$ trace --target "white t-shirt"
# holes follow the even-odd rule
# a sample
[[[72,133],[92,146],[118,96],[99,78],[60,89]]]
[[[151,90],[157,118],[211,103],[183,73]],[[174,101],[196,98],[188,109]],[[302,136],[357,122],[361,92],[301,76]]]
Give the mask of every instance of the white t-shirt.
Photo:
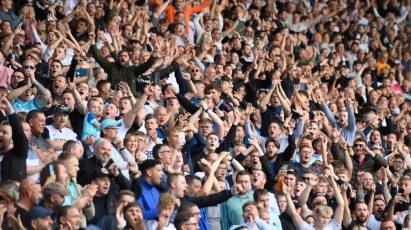
[[[336,219],[332,219],[328,225],[324,228],[322,229],[325,230],[339,230],[341,229],[341,225],[338,224],[335,220]],[[304,222],[303,226],[299,229],[302,230],[315,230],[315,228],[311,225],[304,221]]]
[[[77,138],[77,134],[71,129],[64,127],[64,128],[60,130],[56,129],[53,125],[47,125],[46,128],[48,129],[49,133],[50,140],[57,141],[61,141],[74,140],[74,142]]]

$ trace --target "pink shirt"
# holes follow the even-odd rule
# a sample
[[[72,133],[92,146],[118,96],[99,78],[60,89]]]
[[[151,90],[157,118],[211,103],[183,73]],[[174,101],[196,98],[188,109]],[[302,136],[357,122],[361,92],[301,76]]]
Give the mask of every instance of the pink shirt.
[[[14,70],[8,67],[1,65],[0,66],[0,86],[3,86],[7,88],[9,87],[11,75],[13,74]]]

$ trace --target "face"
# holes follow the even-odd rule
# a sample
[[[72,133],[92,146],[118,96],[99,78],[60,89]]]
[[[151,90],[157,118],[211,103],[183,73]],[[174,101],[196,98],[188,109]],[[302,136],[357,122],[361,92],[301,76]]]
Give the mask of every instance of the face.
[[[249,175],[241,175],[243,176],[239,176],[236,181],[237,184],[242,185],[240,186],[244,189],[238,194],[243,195],[247,194],[251,186],[251,179]]]
[[[252,173],[252,179],[253,177],[252,186],[254,189],[259,188],[263,189],[266,182],[265,175],[263,171],[259,170],[254,170]]]
[[[209,135],[207,138],[207,147],[212,150],[214,150],[218,148],[219,146],[219,140],[217,136],[215,135]]]
[[[30,187],[29,194],[30,199],[32,203],[36,205],[39,204],[39,203],[43,197],[42,194],[42,189],[40,184],[36,183]]]
[[[107,141],[103,141],[103,142],[98,144],[95,149],[95,154],[97,158],[102,164],[106,164],[111,158],[112,148],[111,144]]]
[[[159,151],[158,153],[160,161],[164,164],[167,165],[172,165],[173,162],[172,161],[173,153],[170,147],[167,146],[163,146]]]
[[[267,194],[260,196],[257,201],[258,206],[260,207],[264,210],[268,210],[269,206],[269,195]]]
[[[67,173],[71,178],[76,177],[79,170],[79,162],[77,158],[72,157],[66,162],[65,166]]]
[[[25,135],[28,140],[30,139],[32,134],[31,135],[31,130],[30,125],[26,122],[21,122],[23,129]]]
[[[199,131],[205,136],[209,135],[213,130],[212,128],[212,124],[208,122],[204,122],[204,123],[199,124]]]
[[[156,185],[159,185],[161,181],[161,177],[163,176],[163,169],[161,165],[157,165],[153,168],[148,170],[148,172],[150,175],[151,182]]]
[[[293,174],[286,174],[285,179],[284,177],[284,182],[288,187],[293,188],[295,187],[296,181],[296,176]]]
[[[142,211],[139,207],[135,206],[128,208],[125,214],[125,217],[128,222],[132,226],[136,226],[136,224],[141,223],[141,222],[143,218]]]
[[[50,230],[52,229],[53,221],[51,217],[49,216],[50,217],[40,218],[31,222],[31,225],[32,229],[41,230]]]
[[[361,223],[365,223],[367,221],[369,213],[367,205],[364,203],[360,203],[356,205],[355,210],[355,214],[357,221],[359,221]]]
[[[354,150],[356,154],[363,155],[365,152],[365,148],[366,144],[363,142],[357,141],[359,142],[354,143]]]
[[[103,114],[104,118],[110,118],[114,119],[115,118],[117,113],[117,109],[116,105],[115,105],[111,103],[107,105],[104,109]]]
[[[128,52],[121,52],[119,58],[120,63],[123,65],[124,65],[128,64],[129,60],[129,56]]]
[[[194,195],[195,194],[199,191],[201,190],[202,184],[200,180],[196,179],[194,179],[188,187],[188,192],[190,195]]]
[[[110,140],[114,140],[117,137],[119,129],[117,126],[110,126],[108,127],[103,130],[104,136],[106,138]]]
[[[182,229],[187,230],[197,230],[199,229],[198,224],[198,222],[195,217],[191,217],[189,220],[182,225]]]
[[[178,198],[183,198],[185,194],[186,194],[188,190],[188,186],[184,177],[185,176],[179,176],[177,180],[174,182],[173,187],[173,195],[177,197]]]
[[[129,99],[121,99],[119,102],[119,106],[120,114],[124,114],[123,115],[127,113],[131,110],[132,107],[131,102]]]
[[[68,120],[68,114],[64,113],[59,113],[54,115],[54,121],[53,123],[56,128],[60,130],[64,128],[67,124]]]
[[[11,77],[10,81],[10,85],[14,88],[16,88],[18,83],[19,83],[19,82],[24,80],[24,74],[20,72],[15,72]]]
[[[280,135],[281,131],[281,130],[278,124],[276,123],[271,123],[269,127],[268,133],[270,138],[276,139],[274,138],[276,138]]]
[[[75,207],[71,208],[70,208],[67,213],[62,219],[64,219],[63,223],[64,222],[68,222],[74,229],[76,229],[80,228],[81,221],[81,218],[80,211]]]
[[[286,197],[284,196],[280,196],[277,198],[277,202],[281,213],[286,211],[287,201],[286,202]]]
[[[301,148],[299,153],[300,155],[300,159],[301,163],[306,164],[310,162],[312,154],[312,149],[309,147],[304,147],[302,148]]]
[[[395,223],[393,221],[389,220],[390,221],[386,221],[381,224],[381,230],[395,230],[396,228]]]
[[[258,212],[258,210],[256,206],[254,205],[249,205],[245,207],[243,213],[244,220],[247,222],[248,221],[251,219],[255,219],[259,217]]]
[[[12,137],[12,130],[10,125],[1,125],[0,128],[0,150],[5,150],[10,147],[10,146],[13,142]]]
[[[162,126],[168,121],[166,121],[167,113],[167,112],[165,108],[160,108],[155,111],[155,116],[157,120],[159,125]]]
[[[53,90],[54,92],[60,94],[58,93],[62,93],[65,90],[67,86],[67,82],[65,77],[63,76],[59,76],[55,78],[53,82]]]
[[[190,213],[194,216],[197,222],[199,222],[201,218],[201,214],[199,208],[196,206],[195,206],[190,209]]]
[[[314,216],[315,222],[317,225],[322,227],[327,225],[330,221],[331,220],[331,216],[328,215],[324,213],[318,213],[320,214],[314,213]]]
[[[100,196],[104,196],[108,194],[110,186],[110,181],[109,177],[105,176],[106,177],[101,177],[97,178],[94,180],[98,187],[97,188],[97,192],[96,194]]]

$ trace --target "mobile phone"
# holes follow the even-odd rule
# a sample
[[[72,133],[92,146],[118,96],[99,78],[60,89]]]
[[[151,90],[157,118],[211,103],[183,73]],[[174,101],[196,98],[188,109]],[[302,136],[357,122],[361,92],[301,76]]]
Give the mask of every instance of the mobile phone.
[[[50,176],[54,176],[54,168],[52,164],[48,164],[50,165],[48,167]]]
[[[403,188],[399,188],[398,191],[399,194],[403,194],[404,193],[404,189]]]

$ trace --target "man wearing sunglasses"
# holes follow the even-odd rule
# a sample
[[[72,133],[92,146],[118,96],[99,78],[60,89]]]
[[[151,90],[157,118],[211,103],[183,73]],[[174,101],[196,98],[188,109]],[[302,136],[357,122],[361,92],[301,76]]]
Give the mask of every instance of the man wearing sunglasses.
[[[352,157],[353,169],[353,174],[351,175],[357,175],[357,172],[360,171],[369,172],[375,176],[374,172],[378,171],[381,167],[386,167],[388,163],[386,159],[381,155],[377,154],[369,149],[366,140],[361,138],[357,138],[354,142],[353,148],[354,152],[354,156]],[[355,177],[352,178],[355,179]]]
[[[27,59],[22,66],[25,77],[29,80],[21,82],[16,89],[9,93],[7,99],[12,102],[13,107],[17,113],[22,111],[29,112],[32,110],[41,110],[45,109],[50,105],[51,99],[51,92],[35,79],[35,71],[36,69],[34,60]],[[37,94],[33,89],[33,86],[37,90]],[[31,95],[35,94],[34,99]]]

